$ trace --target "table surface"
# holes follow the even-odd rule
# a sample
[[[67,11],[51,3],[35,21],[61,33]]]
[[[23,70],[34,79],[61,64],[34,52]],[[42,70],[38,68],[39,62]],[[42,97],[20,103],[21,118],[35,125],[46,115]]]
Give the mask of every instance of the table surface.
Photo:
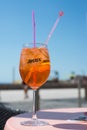
[[[38,130],[36,129],[41,130],[87,130],[87,121],[75,120],[76,119],[85,115],[87,115],[87,108],[64,108],[66,109],[62,108],[64,109],[53,109],[40,111],[36,114],[38,114],[38,118],[41,120],[46,121],[50,124],[46,126],[26,126],[20,125],[21,120],[22,121],[29,120],[31,117],[31,113],[28,113],[20,114],[16,116],[12,117],[8,119],[5,125],[4,130]]]

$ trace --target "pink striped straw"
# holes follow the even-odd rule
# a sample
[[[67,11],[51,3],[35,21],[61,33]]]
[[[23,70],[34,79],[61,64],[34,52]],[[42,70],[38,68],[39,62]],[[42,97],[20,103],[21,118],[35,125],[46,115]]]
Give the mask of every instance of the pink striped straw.
[[[60,11],[57,19],[52,28],[52,29],[49,34],[46,40],[45,44],[47,45],[52,35],[58,24],[61,16],[63,16],[64,13],[61,11]]]
[[[34,11],[32,11],[32,20],[33,32],[33,39],[34,47],[36,47],[36,29],[35,18]]]

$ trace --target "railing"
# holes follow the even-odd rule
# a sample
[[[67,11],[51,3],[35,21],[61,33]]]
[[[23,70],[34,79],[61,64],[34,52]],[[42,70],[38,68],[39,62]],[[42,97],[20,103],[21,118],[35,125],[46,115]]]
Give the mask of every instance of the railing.
[[[84,88],[85,90],[85,100],[87,100],[87,85],[85,82],[84,84],[79,81],[77,83],[69,82],[61,82],[53,81],[49,81],[47,82],[39,89],[38,89],[37,93],[37,97],[36,97],[38,102],[37,103],[37,109],[39,109],[39,102],[40,98],[39,93],[40,89],[66,89],[77,88],[78,90],[78,98],[77,96],[78,100],[78,106],[81,107],[81,90],[80,92],[81,88]],[[0,84],[0,90],[14,90],[19,89],[17,90],[24,89],[24,85],[22,84]]]

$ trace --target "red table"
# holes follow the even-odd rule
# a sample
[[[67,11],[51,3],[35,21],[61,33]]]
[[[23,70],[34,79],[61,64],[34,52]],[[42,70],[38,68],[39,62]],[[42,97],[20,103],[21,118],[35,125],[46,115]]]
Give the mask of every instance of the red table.
[[[41,111],[38,112],[38,117],[42,120],[46,121],[50,124],[46,126],[26,126],[20,125],[20,122],[23,121],[28,120],[29,117],[31,117],[31,113],[26,113],[15,116],[8,119],[5,125],[4,130],[87,130],[87,121],[83,121],[73,120],[81,116],[83,116],[87,114],[87,108],[67,108],[69,109],[65,108],[67,109],[53,109]]]

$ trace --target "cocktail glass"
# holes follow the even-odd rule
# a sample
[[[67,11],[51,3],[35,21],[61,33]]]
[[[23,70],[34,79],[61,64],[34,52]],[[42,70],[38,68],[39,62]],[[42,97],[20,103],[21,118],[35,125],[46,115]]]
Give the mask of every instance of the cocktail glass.
[[[48,51],[47,46],[46,44],[38,43],[35,44],[35,46],[33,46],[33,43],[28,43],[30,44],[25,44],[21,52],[19,68],[19,71],[22,79],[25,83],[26,85],[32,89],[33,89],[33,114],[31,120],[25,121],[20,123],[23,125],[40,126],[46,125],[49,123],[39,120],[37,117],[36,113],[36,109],[35,100],[36,102],[35,96],[37,89],[39,89],[47,80],[50,73],[50,60]]]

